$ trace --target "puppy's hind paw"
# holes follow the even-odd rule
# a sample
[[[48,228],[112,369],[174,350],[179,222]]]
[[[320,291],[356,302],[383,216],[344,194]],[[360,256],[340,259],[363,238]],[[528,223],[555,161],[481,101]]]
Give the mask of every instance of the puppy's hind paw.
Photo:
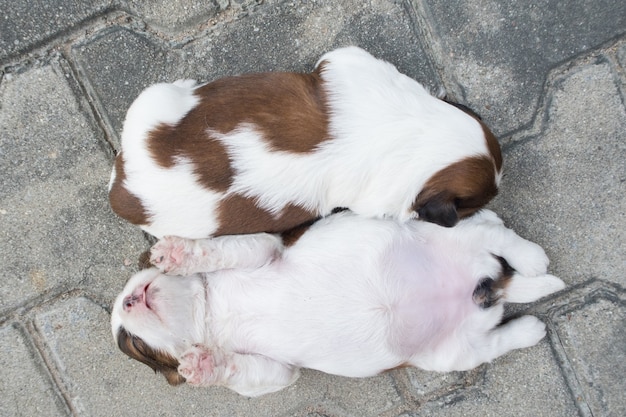
[[[174,236],[166,236],[157,242],[151,249],[150,262],[162,272],[173,275],[187,275],[191,272],[193,261],[195,245],[194,241]]]
[[[513,348],[524,348],[536,345],[539,341],[545,337],[546,333],[546,326],[542,321],[535,317],[530,315],[526,315],[512,321],[507,324],[511,327],[510,331],[511,333],[512,341],[516,346]]]

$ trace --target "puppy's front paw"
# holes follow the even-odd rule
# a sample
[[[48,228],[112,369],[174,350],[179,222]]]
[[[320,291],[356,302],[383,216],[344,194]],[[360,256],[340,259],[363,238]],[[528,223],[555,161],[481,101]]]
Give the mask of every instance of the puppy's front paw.
[[[217,370],[219,363],[219,355],[215,355],[212,351],[207,348],[197,345],[196,344],[183,354],[179,361],[178,373],[185,378],[186,382],[192,385],[208,385],[215,384],[219,378]]]
[[[188,275],[193,264],[192,260],[194,256],[195,242],[191,240],[173,236],[166,236],[157,242],[151,249],[151,253],[150,262],[161,271],[168,274],[177,275]]]
[[[513,255],[511,259],[507,259],[515,270],[521,275],[527,277],[534,277],[545,274],[549,264],[549,260],[544,250],[538,245],[532,242],[524,241],[522,243],[514,245],[511,249]]]

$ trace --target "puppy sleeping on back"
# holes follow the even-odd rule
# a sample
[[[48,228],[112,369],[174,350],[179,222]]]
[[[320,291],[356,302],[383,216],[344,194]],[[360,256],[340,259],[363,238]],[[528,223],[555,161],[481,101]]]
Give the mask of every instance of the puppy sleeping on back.
[[[112,331],[122,351],[165,375],[170,384],[221,385],[251,397],[283,389],[297,380],[301,366],[348,377],[366,377],[400,366],[414,366],[433,371],[467,370],[516,349],[535,345],[545,334],[544,324],[530,315],[499,324],[503,316],[503,302],[530,302],[564,288],[563,281],[546,273],[548,261],[542,249],[506,228],[494,213],[484,210],[448,229],[427,222],[364,218],[345,211],[318,221],[291,246],[284,249],[280,239],[272,235],[227,236],[195,241],[171,237],[163,239],[153,248],[152,259],[161,269],[186,276],[169,276],[152,267],[133,276],[116,300],[112,312]]]
[[[479,117],[466,108],[432,96],[419,83],[400,73],[393,65],[375,58],[358,47],[346,47],[323,55],[311,74],[279,73],[250,74],[220,79],[204,85],[188,80],[151,86],[138,97],[128,110],[121,138],[123,148],[116,158],[109,185],[111,206],[118,215],[157,237],[171,235],[192,238],[263,232],[280,232],[331,213],[334,208],[342,207],[367,217],[393,217],[404,221],[416,217],[448,227],[481,208],[495,196],[501,173],[502,158],[498,141]]]

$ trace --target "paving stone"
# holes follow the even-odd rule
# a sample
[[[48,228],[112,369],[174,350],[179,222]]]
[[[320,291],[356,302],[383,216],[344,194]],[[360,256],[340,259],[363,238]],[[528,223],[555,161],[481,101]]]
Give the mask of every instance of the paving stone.
[[[0,257],[5,262],[0,274],[0,312],[53,289],[72,288],[83,285],[110,298],[121,289],[132,268],[123,266],[125,257],[136,257],[147,245],[140,233],[114,216],[109,207],[106,193],[111,164],[98,142],[89,122],[74,98],[63,68],[56,62],[49,65],[5,77],[0,85],[0,158],[0,177],[12,179],[0,182]]]
[[[584,393],[585,400],[593,416],[626,416],[626,404],[624,400],[624,375],[626,375],[626,330],[624,326],[626,319],[626,309],[623,303],[606,299],[598,299],[574,311],[564,313],[554,319],[564,349],[576,374],[576,378]]]
[[[142,34],[120,27],[105,30],[75,48],[72,53],[103,106],[103,111],[114,131],[120,133],[126,110],[142,89],[153,83],[185,78],[209,81],[223,76],[262,71],[310,71],[317,60],[323,53],[336,47],[355,44],[363,47],[379,57],[391,61],[403,72],[432,87],[438,85],[434,71],[424,52],[419,40],[412,32],[410,19],[401,6],[394,3],[380,2],[364,3],[357,0],[311,2],[297,1],[265,5],[243,19],[217,27],[210,33],[181,48],[167,46]]]
[[[505,172],[500,194],[491,206],[505,219],[506,223],[523,236],[537,242],[545,248],[552,262],[550,270],[570,284],[583,282],[594,276],[626,286],[626,250],[624,229],[626,206],[626,112],[608,63],[600,62],[571,70],[568,75],[556,82],[548,110],[545,131],[535,138],[511,145],[505,152]]]
[[[153,0],[148,2],[141,0],[129,0],[128,3],[129,8],[148,23],[166,32],[175,33],[187,26],[199,24],[214,16],[222,8],[215,1],[205,0],[179,0],[175,1],[167,0]],[[228,6],[228,1],[222,1],[222,7]]]
[[[556,2],[549,0],[506,2],[495,0],[470,0],[462,1],[428,0],[421,2],[413,2],[425,5],[428,20],[435,37],[432,41],[440,52],[445,78],[449,78],[458,83],[468,103],[495,127],[496,135],[511,131],[531,122],[537,106],[547,74],[552,67],[566,59],[590,49],[626,32],[626,6],[622,0],[573,0],[566,2]]]
[[[417,411],[401,414],[401,417],[426,416],[432,417],[441,416],[451,417],[471,415],[489,417],[493,416],[540,417],[569,417],[578,415],[577,409],[572,399],[568,388],[560,373],[560,369],[553,356],[548,342],[544,339],[540,344],[531,348],[515,351],[497,359],[492,364],[484,365],[484,380],[474,386],[427,403]]]
[[[464,383],[464,372],[452,372],[446,373],[430,372],[415,368],[406,368],[401,372],[405,372],[411,385],[411,389],[417,397],[428,397],[439,392],[457,388]]]
[[[103,12],[113,4],[114,0],[82,0],[78,1],[52,0],[30,2],[22,1],[0,0],[0,56],[0,61],[16,54],[27,50],[63,32],[75,27],[83,21]]]
[[[25,340],[22,332],[16,327],[9,325],[0,328],[0,367],[4,376],[0,380],[0,415],[7,416],[21,416],[28,417],[40,415],[52,416],[65,414],[66,410],[49,377],[43,366],[40,358]]]

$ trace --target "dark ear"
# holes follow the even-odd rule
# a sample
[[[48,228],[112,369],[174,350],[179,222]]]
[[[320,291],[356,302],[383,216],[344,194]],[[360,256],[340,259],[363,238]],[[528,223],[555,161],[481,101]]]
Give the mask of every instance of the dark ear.
[[[147,365],[155,371],[163,374],[167,381],[171,385],[178,385],[186,382],[185,378],[180,375],[177,370],[179,363],[175,358],[168,354],[154,349],[149,346],[140,338],[132,334],[122,327],[117,330],[117,340],[119,349],[130,357]]]
[[[456,206],[453,200],[438,198],[434,198],[427,201],[416,210],[421,220],[433,223],[446,227],[453,227],[459,220]]]

